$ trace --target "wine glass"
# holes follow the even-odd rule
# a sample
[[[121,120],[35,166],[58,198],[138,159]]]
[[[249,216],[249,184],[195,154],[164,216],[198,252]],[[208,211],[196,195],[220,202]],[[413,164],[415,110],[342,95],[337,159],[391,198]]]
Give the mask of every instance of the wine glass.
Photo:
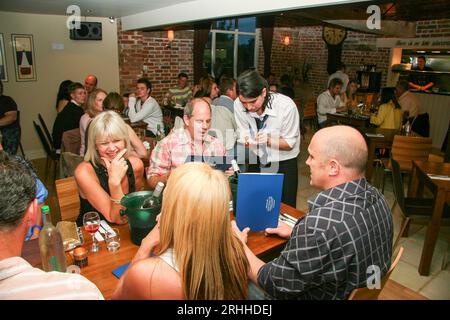
[[[84,214],[83,219],[83,224],[86,231],[90,233],[92,237],[92,241],[91,252],[96,253],[94,252],[98,252],[100,248],[95,238],[95,234],[99,228],[100,222],[100,217],[98,213],[93,211],[92,212],[88,212]]]

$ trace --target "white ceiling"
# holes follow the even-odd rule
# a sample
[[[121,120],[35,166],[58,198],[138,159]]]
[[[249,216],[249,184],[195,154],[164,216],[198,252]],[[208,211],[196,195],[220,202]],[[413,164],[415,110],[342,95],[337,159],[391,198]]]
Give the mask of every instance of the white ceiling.
[[[161,8],[187,2],[192,0],[7,0],[0,0],[0,11],[8,11],[26,13],[65,15],[69,5],[77,5],[80,7],[82,16],[108,17],[121,17]]]
[[[253,15],[307,8],[338,4],[364,2],[371,0],[7,0],[0,0],[0,11],[6,11],[41,14],[70,15],[72,11],[67,12],[68,7],[72,5],[79,5],[81,16],[122,18],[122,30],[138,30],[171,26],[184,23],[192,23],[196,21],[209,20],[228,17],[236,17],[246,15]]]

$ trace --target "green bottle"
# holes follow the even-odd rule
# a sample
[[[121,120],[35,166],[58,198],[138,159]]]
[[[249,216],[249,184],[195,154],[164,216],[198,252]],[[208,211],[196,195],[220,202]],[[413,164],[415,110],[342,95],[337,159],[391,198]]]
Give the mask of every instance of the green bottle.
[[[48,272],[53,271],[66,272],[66,258],[64,252],[62,237],[58,229],[52,224],[50,216],[50,207],[46,205],[41,207],[42,216],[44,224],[39,237],[39,242],[40,252],[42,263],[43,269]]]

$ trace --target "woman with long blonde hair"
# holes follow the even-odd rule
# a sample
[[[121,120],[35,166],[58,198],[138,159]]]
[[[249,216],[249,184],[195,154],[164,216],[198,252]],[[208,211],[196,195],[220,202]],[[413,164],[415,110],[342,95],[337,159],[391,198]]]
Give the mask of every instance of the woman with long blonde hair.
[[[82,225],[84,212],[97,211],[102,219],[119,224],[126,222],[126,217],[120,216],[120,212],[123,208],[120,203],[121,198],[126,194],[142,190],[142,180],[144,169],[142,161],[138,158],[130,154],[130,143],[127,126],[123,119],[116,113],[112,111],[106,111],[99,114],[92,120],[88,132],[88,144],[84,159],[77,167],[74,174],[80,198],[80,214],[77,220],[77,225]]]
[[[215,170],[203,163],[189,163],[179,167],[172,172],[163,195],[163,202],[159,222],[142,242],[141,246],[115,291],[112,299],[186,299],[190,300],[201,299],[247,299],[248,275],[249,265],[241,243],[232,232],[229,211],[230,191],[228,182],[222,172]],[[151,252],[157,255],[149,258]]]

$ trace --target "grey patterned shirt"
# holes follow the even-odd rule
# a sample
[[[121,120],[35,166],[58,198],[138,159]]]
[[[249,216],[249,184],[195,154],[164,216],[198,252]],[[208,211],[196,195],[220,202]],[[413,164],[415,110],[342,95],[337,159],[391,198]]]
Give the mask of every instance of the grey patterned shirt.
[[[373,275],[373,272],[367,273],[367,268],[373,264],[380,268],[382,277],[387,271],[391,263],[393,228],[392,215],[384,196],[363,178],[348,182],[322,192],[308,201],[310,212],[297,222],[292,232],[291,237],[279,257],[263,266],[258,273],[258,284],[272,297],[278,299],[346,299],[353,289],[366,286],[367,277]]]

